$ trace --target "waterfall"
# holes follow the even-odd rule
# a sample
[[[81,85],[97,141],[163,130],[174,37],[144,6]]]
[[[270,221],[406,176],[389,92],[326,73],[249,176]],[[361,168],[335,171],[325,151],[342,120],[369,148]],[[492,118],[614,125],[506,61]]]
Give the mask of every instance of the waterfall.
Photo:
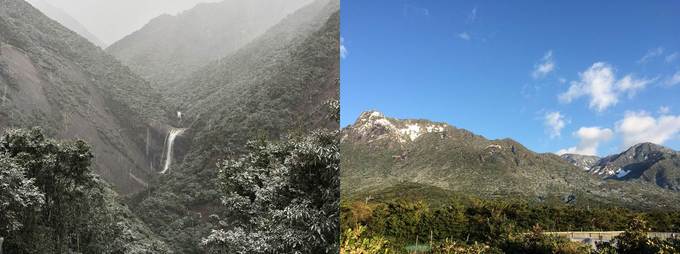
[[[185,128],[171,128],[166,139],[165,161],[163,171],[162,169],[161,174],[165,174],[169,168],[171,164],[172,160],[173,145],[176,137],[180,135],[188,129]]]

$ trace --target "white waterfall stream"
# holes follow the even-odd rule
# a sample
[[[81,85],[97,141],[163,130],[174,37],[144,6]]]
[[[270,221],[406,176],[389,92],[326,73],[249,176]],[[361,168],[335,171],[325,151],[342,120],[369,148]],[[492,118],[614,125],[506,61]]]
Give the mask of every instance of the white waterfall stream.
[[[163,170],[159,173],[164,174],[165,174],[170,167],[172,160],[173,148],[174,142],[177,136],[181,135],[183,133],[188,129],[185,128],[171,128],[166,138],[165,147],[165,161]]]

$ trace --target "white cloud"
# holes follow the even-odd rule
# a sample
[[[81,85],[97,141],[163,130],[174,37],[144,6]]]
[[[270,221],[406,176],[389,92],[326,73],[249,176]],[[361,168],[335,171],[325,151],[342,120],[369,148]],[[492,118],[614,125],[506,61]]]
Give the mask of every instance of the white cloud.
[[[616,89],[621,92],[628,93],[628,97],[633,97],[637,92],[645,88],[646,86],[654,81],[653,79],[635,79],[631,74],[627,75],[616,83]]]
[[[663,106],[659,107],[659,111],[658,109],[659,114],[664,115],[669,114],[670,112],[670,107],[666,106]]]
[[[580,139],[579,143],[577,146],[559,150],[557,154],[561,155],[563,154],[570,153],[586,155],[597,155],[597,150],[601,142],[609,141],[613,136],[613,131],[607,128],[593,127],[581,127],[578,131],[572,134]]]
[[[664,51],[664,48],[662,47],[656,47],[658,48],[650,49],[639,61],[638,59],[638,63],[645,63],[651,59],[662,55]]]
[[[594,109],[600,112],[617,103],[618,101],[617,95],[613,87],[615,81],[615,77],[611,66],[603,62],[594,63],[589,69],[578,75],[582,78],[578,81],[572,81],[570,88],[566,92],[559,95],[559,99],[563,102],[569,103],[575,99],[584,96],[590,96],[590,102],[589,107]]]
[[[628,74],[621,79],[617,80],[612,66],[603,62],[596,62],[590,68],[579,74],[580,80],[571,82],[569,89],[565,92],[559,95],[559,100],[565,103],[569,103],[576,99],[585,96],[590,97],[589,107],[599,112],[603,111],[609,107],[618,103],[620,94],[626,93],[629,97],[633,97],[636,93],[644,89],[648,85],[657,79],[635,78],[632,74]]]
[[[559,112],[549,112],[545,114],[544,119],[544,123],[545,127],[546,127],[551,139],[562,136],[561,135],[561,131],[566,125],[565,117]]]
[[[617,123],[616,128],[617,132],[620,133],[623,138],[623,144],[624,148],[637,144],[645,142],[651,142],[657,144],[661,144],[677,136],[680,132],[680,116],[664,115],[655,118],[645,111],[641,111],[639,112],[627,112],[622,120]]]
[[[541,60],[540,64],[535,65],[534,70],[532,73],[532,78],[536,79],[544,77],[555,69],[555,63],[553,57],[553,53],[551,49],[550,51],[546,52],[542,59]]]
[[[665,57],[665,61],[668,63],[670,63],[677,59],[679,56],[680,58],[680,54],[679,52],[675,52],[671,54],[670,54]]]
[[[470,40],[471,38],[471,37],[467,32],[463,32],[459,34],[458,33],[458,37],[464,40]]]
[[[344,39],[342,36],[340,39],[340,57],[344,59],[345,58],[346,58],[349,52],[344,44]]]
[[[666,85],[671,86],[672,86],[680,84],[680,71],[679,71],[665,81]]]
[[[474,7],[471,11],[467,18],[466,23],[472,23],[476,20],[477,16],[477,7]]]

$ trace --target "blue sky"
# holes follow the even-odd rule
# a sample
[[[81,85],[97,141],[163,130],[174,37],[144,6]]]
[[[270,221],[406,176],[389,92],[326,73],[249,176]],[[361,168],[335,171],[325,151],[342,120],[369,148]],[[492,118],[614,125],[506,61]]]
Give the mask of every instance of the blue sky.
[[[662,1],[651,2],[615,1],[418,1],[373,0],[369,1],[341,1],[341,31],[342,43],[341,76],[341,125],[352,124],[361,112],[373,109],[398,118],[422,118],[445,122],[492,139],[510,137],[539,152],[569,152],[604,155],[620,151],[632,144],[649,141],[680,149],[680,32],[680,2]]]

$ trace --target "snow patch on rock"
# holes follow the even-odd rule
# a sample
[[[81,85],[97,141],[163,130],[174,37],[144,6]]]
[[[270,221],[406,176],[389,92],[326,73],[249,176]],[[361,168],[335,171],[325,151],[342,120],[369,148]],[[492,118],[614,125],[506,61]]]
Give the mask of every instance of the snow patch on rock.
[[[626,170],[624,170],[620,168],[619,169],[617,172],[617,173],[616,177],[618,178],[622,178],[629,174],[632,171]]]
[[[378,138],[381,138],[385,135],[389,135],[396,139],[401,143],[411,142],[414,141],[424,134],[431,133],[437,133],[444,132],[446,125],[444,124],[425,123],[409,120],[401,120],[386,118],[383,113],[375,111],[363,112],[353,129],[362,136],[370,135],[376,127],[382,128],[387,131]]]

